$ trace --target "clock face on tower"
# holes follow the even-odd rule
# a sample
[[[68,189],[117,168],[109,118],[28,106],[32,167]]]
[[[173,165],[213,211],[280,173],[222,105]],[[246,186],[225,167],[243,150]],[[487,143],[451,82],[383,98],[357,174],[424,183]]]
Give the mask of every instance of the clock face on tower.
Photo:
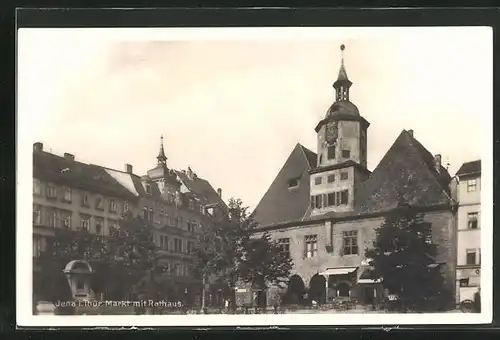
[[[336,144],[338,136],[338,122],[332,122],[328,123],[325,129],[325,141],[330,145]]]

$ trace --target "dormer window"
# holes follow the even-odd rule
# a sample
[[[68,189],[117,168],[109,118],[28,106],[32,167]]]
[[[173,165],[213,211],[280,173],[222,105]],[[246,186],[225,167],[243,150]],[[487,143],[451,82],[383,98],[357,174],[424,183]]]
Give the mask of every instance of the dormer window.
[[[299,178],[293,178],[288,181],[288,188],[290,189],[295,188],[299,186]]]

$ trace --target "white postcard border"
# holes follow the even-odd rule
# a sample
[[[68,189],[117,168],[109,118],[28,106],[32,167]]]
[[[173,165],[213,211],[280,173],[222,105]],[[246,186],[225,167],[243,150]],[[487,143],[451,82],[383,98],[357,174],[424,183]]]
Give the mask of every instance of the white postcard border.
[[[492,319],[493,297],[492,298],[493,221],[493,70],[491,76],[491,116],[482,116],[482,125],[484,129],[482,135],[482,169],[481,240],[482,244],[481,285],[481,298],[482,312],[477,314],[452,313],[430,314],[360,314],[337,313],[327,314],[295,314],[227,315],[150,315],[128,316],[121,315],[75,316],[32,315],[32,162],[33,132],[35,128],[29,116],[38,114],[34,112],[23,112],[22,93],[18,93],[17,118],[17,148],[16,247],[16,313],[18,326],[53,326],[57,327],[78,326],[201,326],[252,326],[297,325],[394,325],[423,324],[471,324],[490,323]],[[253,39],[257,40],[296,39],[363,39],[378,38],[383,39],[390,35],[418,36],[421,32],[431,30],[436,34],[460,33],[465,35],[474,34],[490,35],[492,44],[487,52],[491,57],[491,65],[493,65],[493,36],[491,27],[394,27],[374,28],[370,27],[336,28],[261,28],[101,28],[35,29],[52,31],[56,34],[65,34],[70,31],[75,32],[83,39],[91,39],[97,35],[113,40],[186,40],[193,39],[216,40],[234,40]],[[34,30],[23,28],[18,31],[18,44],[22,39],[23,31]]]

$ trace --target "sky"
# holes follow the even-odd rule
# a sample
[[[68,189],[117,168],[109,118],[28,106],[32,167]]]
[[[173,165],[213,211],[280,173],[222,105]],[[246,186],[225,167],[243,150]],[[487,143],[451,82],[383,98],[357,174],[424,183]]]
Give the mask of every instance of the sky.
[[[403,129],[413,129],[415,137],[433,154],[441,154],[452,176],[462,163],[484,157],[483,136],[492,126],[493,104],[493,71],[492,30],[484,27],[438,28],[415,28],[165,29],[20,29],[18,35],[18,140],[43,143],[45,150],[61,155],[65,152],[74,153],[76,160],[122,170],[125,163],[133,164],[135,174],[142,175],[155,166],[162,134],[169,167],[181,170],[189,166],[216,189],[222,188],[223,198],[238,197],[253,210],[298,142],[315,152],[317,136],[314,129],[334,100],[333,84],[340,68],[340,45],[345,44],[344,58],[348,76],[351,81],[350,99],[371,124],[368,130],[368,169],[373,170]]]

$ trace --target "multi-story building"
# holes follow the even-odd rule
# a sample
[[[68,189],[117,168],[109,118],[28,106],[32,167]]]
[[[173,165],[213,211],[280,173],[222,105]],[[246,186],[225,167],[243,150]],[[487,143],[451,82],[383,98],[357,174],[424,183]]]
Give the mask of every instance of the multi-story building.
[[[197,239],[204,234],[204,231],[214,223],[213,215],[224,212],[227,208],[221,197],[222,193],[220,188],[216,192],[208,181],[199,177],[189,166],[188,170],[178,171],[168,167],[162,140],[156,166],[147,172],[147,175],[141,176],[134,174],[132,165],[126,163],[124,172],[108,168],[104,170],[126,188],[137,198],[137,208],[144,220],[149,221],[152,228],[155,242],[160,249],[161,257],[161,264],[165,265],[170,284],[168,288],[170,298],[187,298],[194,302],[199,302],[198,296],[201,292],[201,283],[193,279],[189,272],[192,261],[192,253],[196,245]]]
[[[471,289],[467,287],[476,288],[480,286],[481,243],[481,225],[480,221],[481,199],[481,160],[474,160],[476,161],[467,162],[462,165],[456,174],[457,184],[458,209],[457,228],[457,282],[459,287],[457,297],[459,302],[465,298],[461,293]]]
[[[65,153],[63,157],[44,151],[42,143],[35,143],[33,153],[33,246],[34,268],[34,283],[40,283],[38,274],[40,269],[37,263],[37,258],[45,249],[48,241],[54,237],[56,228],[66,229],[78,232],[87,232],[99,235],[108,235],[110,229],[117,226],[120,216],[137,205],[137,198],[100,167],[78,162],[73,154]],[[34,295],[38,294],[37,290],[38,284],[34,284]]]
[[[138,215],[148,222],[152,229],[155,242],[159,249],[161,256],[160,265],[165,265],[166,271],[168,298],[177,299],[188,299],[194,303],[201,292],[201,283],[194,280],[190,274],[191,254],[195,247],[199,235],[213,223],[216,214],[225,212],[227,208],[221,197],[222,193],[219,188],[216,192],[209,182],[199,177],[189,167],[187,171],[178,171],[168,168],[162,142],[156,166],[141,177],[134,174],[132,165],[126,163],[124,171],[105,168],[98,165],[77,162],[72,154],[67,153],[62,157],[43,151],[43,145],[39,142],[34,144],[33,215],[33,253],[35,258],[44,250],[49,238],[54,238],[56,228],[64,228],[78,232],[88,232],[92,234],[107,236],[110,229],[118,226],[121,215],[129,211],[134,215]],[[35,266],[35,271],[41,269]]]
[[[388,213],[408,205],[422,213],[423,220],[432,225],[433,235],[431,242],[438,244],[437,266],[429,270],[441,270],[444,275],[447,289],[454,295],[456,254],[455,235],[455,201],[451,198],[450,187],[451,177],[442,165],[440,155],[433,156],[415,137],[413,130],[403,130],[372,173],[367,168],[367,157],[369,145],[367,135],[369,124],[349,98],[351,84],[342,59],[338,78],[333,85],[336,93],[334,102],[314,129],[317,134],[316,154],[298,143],[256,208],[255,217],[262,231],[270,232],[274,239],[280,242],[295,263],[284,299],[292,302],[305,296],[315,301],[322,302],[338,297],[355,297],[359,302],[370,304],[382,294],[381,284],[373,280],[364,254],[366,248],[371,246],[377,228],[381,226]]]

